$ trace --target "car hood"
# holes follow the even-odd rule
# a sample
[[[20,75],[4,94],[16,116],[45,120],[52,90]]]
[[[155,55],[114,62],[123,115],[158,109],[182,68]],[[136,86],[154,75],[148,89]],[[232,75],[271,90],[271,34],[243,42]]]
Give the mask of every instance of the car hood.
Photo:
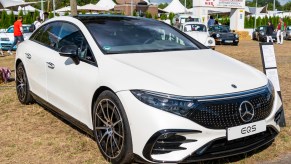
[[[207,40],[208,36],[208,33],[206,32],[184,32],[196,40],[203,44],[205,44]]]
[[[107,79],[106,82],[110,81],[110,84],[105,84],[113,87],[115,91],[129,90],[134,89],[140,89],[185,96],[198,96],[213,95],[245,91],[263,86],[267,84],[267,80],[263,73],[245,64],[212,50],[195,50],[191,51],[179,51],[151,53],[125,54],[109,55],[104,57],[108,60],[99,66],[100,69],[104,69],[102,78]],[[232,87],[233,83],[237,88]]]

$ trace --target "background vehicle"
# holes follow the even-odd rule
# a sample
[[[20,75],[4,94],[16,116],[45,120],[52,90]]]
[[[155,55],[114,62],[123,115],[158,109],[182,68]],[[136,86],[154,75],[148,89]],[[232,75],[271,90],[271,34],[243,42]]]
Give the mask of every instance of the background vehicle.
[[[285,38],[286,40],[290,40],[291,38],[291,26],[287,26],[286,30],[286,34]]]
[[[223,25],[216,25],[209,27],[209,30],[210,36],[214,38],[216,43],[216,45],[225,44],[229,44],[237,46],[239,42],[239,35],[232,32],[230,30],[229,26]]]
[[[200,23],[190,22],[186,22],[180,26],[180,30],[187,34],[201,43],[210,48],[214,50],[215,48],[215,42],[214,38],[210,37],[206,26],[204,24]]]
[[[100,15],[73,17],[59,17],[48,20],[32,34],[30,38],[19,45],[16,55],[16,88],[19,101],[25,105],[35,101],[56,112],[64,118],[94,137],[99,148],[105,159],[112,163],[131,163],[133,159],[156,163],[181,162],[190,162],[230,156],[251,151],[273,141],[280,130],[278,123],[281,114],[282,104],[278,95],[271,84],[263,73],[247,65],[214,51],[210,50],[202,44],[172,27],[156,20],[132,17]]]
[[[256,28],[252,35],[252,39],[255,40],[263,42],[266,42],[267,40],[266,29],[267,31],[267,26],[260,26]],[[272,37],[274,42],[275,41],[277,40],[276,33],[274,30]]]
[[[201,19],[198,17],[194,16],[190,14],[178,14],[173,18],[172,22],[176,22],[176,19],[179,19],[179,23],[182,24],[186,22],[201,22]]]
[[[0,33],[0,49],[4,50],[8,50],[10,48],[14,41],[14,29],[13,25],[9,27],[6,31],[7,32],[4,32]],[[30,30],[29,29],[30,25],[28,24],[23,24],[23,28],[24,32],[23,37],[24,35],[24,40],[26,40],[30,37],[32,33],[28,31]],[[13,47],[13,50],[16,50],[17,46],[17,45]]]

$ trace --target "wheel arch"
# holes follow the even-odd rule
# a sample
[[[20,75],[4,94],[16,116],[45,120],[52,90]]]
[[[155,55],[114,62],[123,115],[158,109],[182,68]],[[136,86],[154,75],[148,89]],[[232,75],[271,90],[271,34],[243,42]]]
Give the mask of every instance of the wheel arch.
[[[17,66],[21,63],[23,63],[21,59],[18,58],[15,63],[15,68],[17,68]]]
[[[91,108],[91,116],[93,119],[93,115],[92,114],[93,114],[94,104],[97,99],[102,92],[108,90],[115,94],[115,92],[110,88],[106,86],[102,86],[98,88],[95,92],[92,98]]]

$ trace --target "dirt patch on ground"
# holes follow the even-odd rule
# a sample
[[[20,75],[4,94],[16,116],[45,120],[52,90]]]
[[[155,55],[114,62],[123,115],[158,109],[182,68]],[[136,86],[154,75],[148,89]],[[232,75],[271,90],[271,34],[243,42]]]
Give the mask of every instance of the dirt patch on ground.
[[[16,96],[14,81],[6,84],[0,84],[0,159],[1,163],[97,163],[99,164],[106,163],[99,151],[95,142],[90,138],[53,115],[49,112],[36,104],[26,106],[19,103]],[[245,157],[234,159],[224,159],[217,161],[211,161],[206,163],[223,163],[227,162],[244,163],[262,163],[260,162],[279,159],[281,153],[291,152],[291,144],[290,140],[291,132],[290,125],[291,115],[290,111],[291,103],[291,83],[291,41],[281,45],[275,45],[275,50],[277,57],[278,67],[280,75],[281,87],[283,97],[287,123],[287,127],[284,128],[273,144],[259,153]],[[262,66],[259,48],[259,43],[254,41],[242,41],[238,47],[234,46],[217,46],[216,50],[250,65],[262,71]],[[10,67],[14,71],[14,56],[0,57],[0,66]]]

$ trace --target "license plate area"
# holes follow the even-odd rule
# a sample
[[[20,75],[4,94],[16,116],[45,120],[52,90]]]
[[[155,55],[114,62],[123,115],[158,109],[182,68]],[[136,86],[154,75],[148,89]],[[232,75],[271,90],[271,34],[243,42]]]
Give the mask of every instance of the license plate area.
[[[266,131],[266,124],[265,120],[261,120],[263,121],[260,121],[243,125],[238,126],[229,128],[227,128],[227,139],[228,141],[233,140],[240,138],[241,138],[252,135],[262,132]]]
[[[225,40],[225,43],[233,43],[233,41],[231,40]]]

